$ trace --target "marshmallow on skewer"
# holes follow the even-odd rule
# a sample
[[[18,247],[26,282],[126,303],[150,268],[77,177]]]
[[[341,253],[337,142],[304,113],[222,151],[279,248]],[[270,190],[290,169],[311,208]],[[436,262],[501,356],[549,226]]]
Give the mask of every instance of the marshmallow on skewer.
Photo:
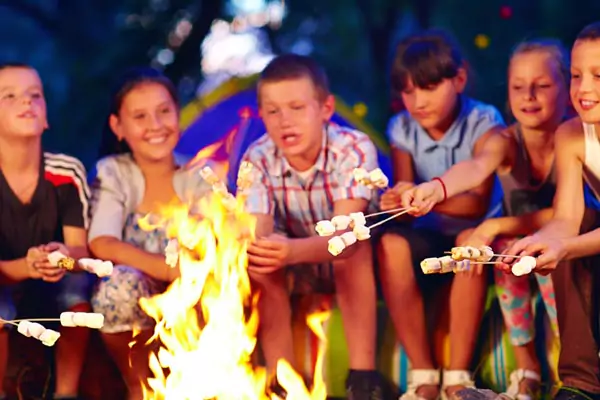
[[[511,271],[515,276],[522,276],[531,273],[535,269],[536,265],[536,258],[529,256],[524,256],[512,266]]]
[[[65,255],[59,251],[55,251],[49,254],[48,254],[47,258],[51,265],[59,268],[63,268],[67,270],[73,270],[75,263],[74,259]]]
[[[453,260],[451,256],[445,256],[438,258],[438,259],[441,265],[441,270],[438,272],[443,273],[448,273],[454,271],[456,262],[457,261]]]
[[[422,270],[424,274],[429,274],[438,273],[441,271],[442,267],[440,260],[437,258],[428,258],[421,261],[420,265]]]
[[[69,327],[86,327],[94,329],[102,329],[104,322],[104,315],[99,313],[68,312],[63,312],[60,316],[60,322],[62,326]]]
[[[337,231],[338,230],[343,230],[347,229],[350,224],[352,220],[350,216],[344,215],[337,215],[339,216],[334,216],[331,220]]]
[[[253,182],[253,171],[254,167],[252,163],[245,161],[241,163],[239,170],[236,184],[238,192],[242,192],[250,188]]]
[[[353,226],[366,225],[366,218],[363,212],[355,212],[349,214],[349,219],[350,217]]]
[[[372,186],[374,186],[380,189],[383,189],[389,186],[389,180],[387,177],[380,168],[377,168],[375,169],[369,173],[369,179],[371,182]]]
[[[177,239],[170,239],[165,249],[165,263],[171,267],[175,267],[178,263],[179,251],[179,245]]]
[[[451,250],[451,258],[455,261],[461,261],[467,258],[468,258],[469,254],[468,253],[464,247],[453,247]]]
[[[38,339],[46,346],[49,347],[53,346],[60,337],[62,335],[58,332],[50,329],[45,329]]]
[[[353,172],[354,180],[358,183],[366,186],[370,184],[370,175],[368,171],[366,169],[362,168],[355,168]]]
[[[489,246],[483,246],[479,248],[479,250],[481,254],[476,261],[483,262],[488,262],[494,257],[494,253],[493,249]]]
[[[471,260],[475,260],[479,258],[482,254],[481,250],[475,247],[471,246],[467,246],[466,245],[465,250],[468,255],[468,259]]]
[[[456,262],[453,269],[455,273],[469,271],[470,269],[471,264],[471,260],[467,259],[465,259],[460,261],[456,261]]]
[[[318,235],[321,236],[330,236],[334,234],[336,230],[336,228],[332,221],[328,220],[323,220],[316,223],[315,229]]]
[[[360,241],[369,239],[371,237],[370,232],[370,228],[365,225],[355,225],[353,229],[353,232],[358,240]]]
[[[87,272],[95,274],[99,277],[105,277],[111,275],[114,267],[112,261],[105,261],[97,259],[87,258],[78,259],[78,263],[81,268]]]
[[[60,333],[50,329],[46,329],[45,327],[40,324],[24,320],[19,323],[17,328],[18,332],[27,337],[31,337],[35,338],[39,340],[45,345],[50,347],[54,345],[56,341],[60,338]]]
[[[334,256],[337,256],[342,253],[346,246],[343,239],[339,236],[335,236],[328,240],[328,252]]]
[[[348,247],[352,245],[357,242],[357,237],[354,232],[346,232],[340,236],[343,241],[344,241],[345,247]]]
[[[199,173],[200,173],[201,177],[208,183],[212,185],[218,184],[219,180],[219,179],[215,172],[213,171],[211,167],[207,166],[203,168],[202,168]]]

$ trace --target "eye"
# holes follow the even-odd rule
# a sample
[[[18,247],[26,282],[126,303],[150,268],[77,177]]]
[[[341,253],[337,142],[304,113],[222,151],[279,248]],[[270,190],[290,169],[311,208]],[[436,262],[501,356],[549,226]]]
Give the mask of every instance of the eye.
[[[512,87],[513,90],[521,90],[522,88],[522,86],[514,85]]]
[[[15,98],[15,95],[12,93],[7,93],[3,95],[2,94],[2,99],[10,100]]]
[[[290,107],[294,110],[300,110],[305,108],[304,105],[294,105]]]

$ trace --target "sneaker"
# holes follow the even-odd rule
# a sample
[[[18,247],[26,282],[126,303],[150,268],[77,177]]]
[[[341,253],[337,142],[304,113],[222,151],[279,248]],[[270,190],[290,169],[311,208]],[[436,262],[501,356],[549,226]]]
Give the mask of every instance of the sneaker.
[[[382,384],[379,375],[376,371],[364,371],[350,370],[346,382],[346,390],[347,400],[384,400]]]
[[[585,392],[575,388],[570,387],[566,387],[562,386],[559,390],[555,396],[554,395],[554,400],[600,400],[600,394],[594,394]]]

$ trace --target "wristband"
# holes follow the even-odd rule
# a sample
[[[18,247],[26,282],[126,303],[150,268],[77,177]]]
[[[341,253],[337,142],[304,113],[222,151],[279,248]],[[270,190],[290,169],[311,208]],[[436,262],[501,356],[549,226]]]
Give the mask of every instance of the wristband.
[[[442,202],[447,200],[447,190],[445,184],[442,179],[438,177],[435,177],[431,180],[434,181],[438,181],[440,184],[443,190],[443,198]]]

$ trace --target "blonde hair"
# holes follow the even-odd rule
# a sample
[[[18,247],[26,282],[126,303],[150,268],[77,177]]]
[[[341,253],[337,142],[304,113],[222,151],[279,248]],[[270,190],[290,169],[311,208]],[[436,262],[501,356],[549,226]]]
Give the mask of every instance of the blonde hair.
[[[565,84],[568,85],[570,80],[570,66],[569,62],[570,58],[568,53],[560,41],[555,39],[537,39],[533,40],[522,42],[516,46],[511,54],[510,60],[512,61],[513,58],[518,55],[536,52],[543,52],[550,55],[552,59],[556,62],[557,66]]]

